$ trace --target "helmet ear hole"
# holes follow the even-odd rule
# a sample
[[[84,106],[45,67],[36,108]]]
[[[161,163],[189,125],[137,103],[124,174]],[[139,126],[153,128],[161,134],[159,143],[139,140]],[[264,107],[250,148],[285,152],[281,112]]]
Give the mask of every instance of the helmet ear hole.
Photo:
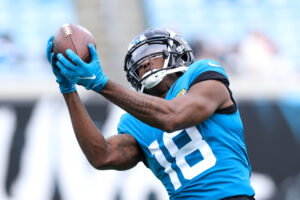
[[[188,62],[188,55],[187,54],[183,54],[181,57],[182,60],[186,62],[187,60]]]

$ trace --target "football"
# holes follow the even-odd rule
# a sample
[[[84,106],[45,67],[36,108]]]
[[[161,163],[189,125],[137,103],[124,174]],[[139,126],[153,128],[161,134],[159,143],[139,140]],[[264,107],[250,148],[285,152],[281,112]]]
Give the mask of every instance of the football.
[[[94,36],[85,28],[79,25],[75,24],[63,24],[59,29],[54,36],[53,43],[53,51],[55,54],[62,53],[65,57],[69,59],[67,55],[66,54],[66,49],[70,49],[74,52],[85,62],[89,63],[91,60],[91,58],[88,46],[90,44],[94,44],[94,45],[96,49],[96,45]]]

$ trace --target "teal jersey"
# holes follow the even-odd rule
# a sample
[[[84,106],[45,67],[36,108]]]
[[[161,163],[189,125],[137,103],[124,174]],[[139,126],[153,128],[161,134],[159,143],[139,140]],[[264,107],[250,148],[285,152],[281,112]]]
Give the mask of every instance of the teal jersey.
[[[170,133],[152,127],[140,121],[128,113],[124,114],[121,118],[118,127],[119,134],[129,134],[135,137],[144,153],[147,165],[153,173],[163,184],[172,200],[181,199],[219,199],[239,195],[246,195],[250,196],[254,195],[254,191],[250,184],[250,179],[251,169],[244,140],[242,122],[236,104],[233,109],[226,110],[218,110],[205,121],[192,127]],[[228,87],[229,83],[228,78],[223,68],[216,62],[212,60],[201,60],[192,64],[184,74],[178,78],[168,92],[165,100],[170,100],[179,95],[184,95],[192,85],[200,81],[213,79],[221,81]]]

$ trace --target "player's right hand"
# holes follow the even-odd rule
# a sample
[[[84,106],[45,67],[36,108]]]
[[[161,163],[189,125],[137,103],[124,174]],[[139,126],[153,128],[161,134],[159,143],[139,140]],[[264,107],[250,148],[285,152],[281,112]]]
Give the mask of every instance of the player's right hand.
[[[67,77],[75,82],[79,85],[83,85],[86,89],[91,90],[89,89],[99,92],[103,89],[108,80],[107,76],[103,73],[99,59],[94,45],[90,44],[89,48],[91,56],[91,62],[89,63],[84,62],[81,58],[70,49],[66,49],[66,53],[72,62],[70,61],[60,53],[57,56],[58,60],[57,65],[63,75]]]
[[[69,93],[77,90],[76,89],[75,83],[70,80],[61,74],[59,69],[56,64],[56,60],[55,55],[52,51],[53,41],[54,36],[51,36],[47,44],[47,50],[46,52],[47,58],[52,67],[52,70],[55,76],[56,76],[56,80],[59,85],[59,86],[61,93]]]

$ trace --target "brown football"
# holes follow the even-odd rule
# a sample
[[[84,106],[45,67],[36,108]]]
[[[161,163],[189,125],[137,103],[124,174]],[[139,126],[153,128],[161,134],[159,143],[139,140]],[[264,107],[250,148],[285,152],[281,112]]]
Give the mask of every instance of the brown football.
[[[67,59],[66,50],[70,49],[74,52],[84,61],[88,63],[91,61],[91,58],[88,46],[90,44],[94,44],[94,45],[96,49],[96,45],[94,36],[85,28],[79,25],[75,24],[64,24],[56,33],[54,36],[53,43],[53,51],[55,54],[62,53]]]

